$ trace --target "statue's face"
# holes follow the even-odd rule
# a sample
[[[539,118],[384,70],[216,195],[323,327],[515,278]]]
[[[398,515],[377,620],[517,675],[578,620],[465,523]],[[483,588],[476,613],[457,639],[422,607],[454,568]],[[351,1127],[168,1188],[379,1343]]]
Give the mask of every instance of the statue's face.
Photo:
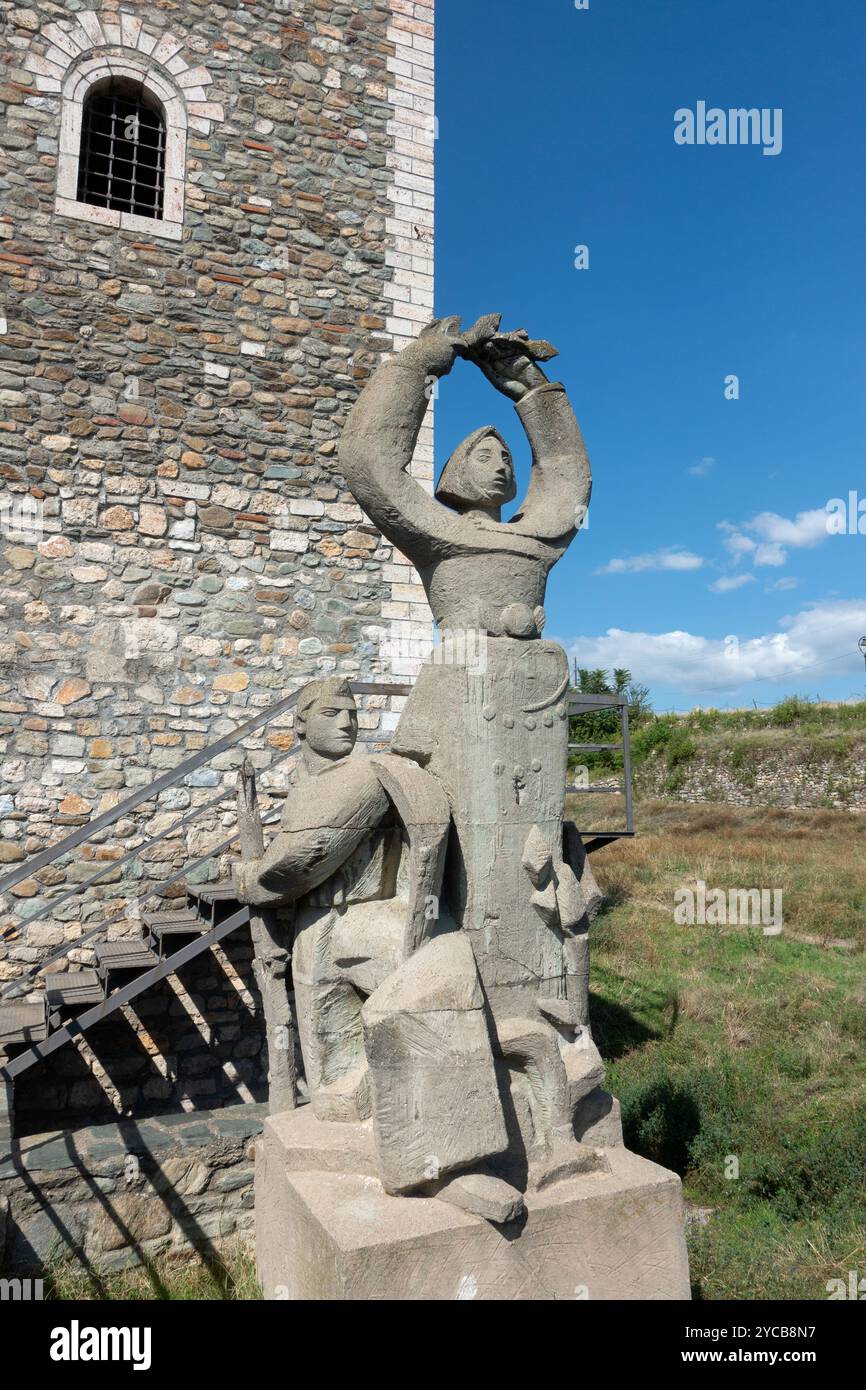
[[[305,723],[304,738],[310,749],[321,757],[332,759],[340,759],[352,752],[357,738],[357,709],[341,701],[330,700],[326,698],[317,702],[307,711]]]
[[[487,435],[472,448],[465,465],[467,482],[474,493],[487,504],[495,506],[500,505],[512,499],[515,493],[515,483],[513,467],[510,453],[494,435]]]

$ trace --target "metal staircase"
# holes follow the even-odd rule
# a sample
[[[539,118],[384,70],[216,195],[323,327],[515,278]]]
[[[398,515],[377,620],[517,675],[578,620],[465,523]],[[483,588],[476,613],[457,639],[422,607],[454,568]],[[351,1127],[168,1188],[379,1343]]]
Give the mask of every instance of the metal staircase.
[[[102,942],[96,945],[97,969],[49,974],[43,1002],[0,1004],[0,1041],[7,1052],[23,1048],[0,1069],[0,1076],[12,1083],[22,1072],[82,1034],[199,955],[212,948],[231,933],[249,925],[251,911],[233,901],[232,884],[218,884],[188,892],[188,906],[181,915],[176,909],[151,914],[142,940],[124,939]],[[166,952],[166,943],[175,947]]]
[[[250,909],[237,903],[231,881],[194,884],[188,876],[232,847],[240,832],[236,832],[157,886],[146,890],[135,902],[135,911],[126,908],[30,967],[0,993],[0,1084],[10,1090],[16,1079],[35,1064],[71,1042],[196,957],[208,951],[232,933],[250,927]],[[166,789],[183,784],[196,769],[292,709],[300,692],[296,692],[263,711],[84,826],[0,876],[0,894],[89,840],[98,842],[111,825]],[[97,883],[104,874],[138,858],[167,836],[176,833],[232,796],[227,787],[152,837],[145,838],[118,859],[106,860],[92,875],[47,901],[55,910]],[[628,741],[627,711],[617,697],[570,695],[569,713],[579,713],[613,703],[620,705],[625,763],[626,827],[625,831],[582,832],[588,853],[621,836],[633,834]],[[400,683],[353,682],[355,695],[409,695],[412,686]],[[64,968],[58,963],[90,943],[96,960],[92,968]],[[21,927],[45,917],[45,908],[2,928],[5,940],[14,939]],[[133,917],[141,935],[108,938],[108,929]],[[299,751],[297,746],[273,759],[264,772],[293,759]],[[44,991],[37,1000],[22,998],[34,989],[33,977],[43,975]],[[162,901],[158,908],[139,912],[138,907],[154,897]],[[382,750],[384,739],[368,737],[360,740]],[[185,897],[182,905],[167,893],[177,886]],[[280,814],[272,812],[262,823],[273,824]]]

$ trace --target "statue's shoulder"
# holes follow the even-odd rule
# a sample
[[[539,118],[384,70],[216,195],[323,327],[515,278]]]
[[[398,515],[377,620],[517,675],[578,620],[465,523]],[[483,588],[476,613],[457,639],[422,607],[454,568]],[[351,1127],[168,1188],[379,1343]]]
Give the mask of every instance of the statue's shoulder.
[[[348,829],[361,824],[372,826],[388,809],[387,797],[367,754],[355,752],[316,774],[299,767],[285,804],[281,825],[282,832],[301,833],[320,828],[336,830]]]

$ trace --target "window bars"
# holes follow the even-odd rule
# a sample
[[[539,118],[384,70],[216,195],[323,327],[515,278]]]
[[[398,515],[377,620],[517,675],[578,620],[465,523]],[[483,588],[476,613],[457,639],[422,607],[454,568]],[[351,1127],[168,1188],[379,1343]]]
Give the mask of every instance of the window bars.
[[[150,104],[142,86],[112,84],[91,93],[84,108],[79,165],[77,198],[82,202],[156,219],[162,218],[166,137],[165,124],[161,113]]]

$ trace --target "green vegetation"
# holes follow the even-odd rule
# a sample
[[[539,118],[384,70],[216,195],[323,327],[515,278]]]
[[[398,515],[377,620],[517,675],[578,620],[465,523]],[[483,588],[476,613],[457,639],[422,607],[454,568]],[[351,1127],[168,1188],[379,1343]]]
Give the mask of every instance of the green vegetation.
[[[574,688],[589,693],[623,693],[628,697],[632,762],[636,769],[651,759],[662,758],[671,775],[664,785],[672,791],[678,778],[676,770],[700,755],[710,761],[721,759],[746,783],[754,780],[754,763],[764,750],[782,750],[804,765],[838,761],[841,770],[854,752],[866,746],[866,701],[849,704],[822,704],[787,695],[770,709],[736,710],[696,709],[684,715],[656,714],[649,708],[646,688],[633,685],[629,671],[580,671]],[[619,713],[612,709],[571,717],[571,741],[593,743],[619,741]],[[592,753],[573,750],[569,765],[583,764],[595,773],[622,769],[622,754],[612,749]]]
[[[241,1245],[231,1245],[218,1256],[164,1256],[127,1270],[104,1274],[90,1273],[69,1262],[61,1262],[47,1268],[45,1279],[45,1298],[59,1300],[176,1301],[211,1300],[259,1300],[263,1296],[256,1277],[254,1256]]]
[[[628,701],[630,720],[635,721],[649,713],[648,688],[633,684],[630,672],[624,668],[616,668],[611,675],[599,668],[592,670],[581,668],[577,671],[573,690],[584,694],[609,696],[614,695],[625,696]],[[619,708],[609,706],[570,718],[570,738],[572,742],[589,743],[617,743],[622,739]],[[580,764],[595,767],[622,767],[621,754],[606,750],[592,755],[575,749],[570,756],[569,766]]]
[[[696,1298],[827,1298],[826,1280],[866,1269],[866,1056],[863,1045],[863,1011],[866,1004],[866,817],[840,812],[677,806],[657,802],[638,805],[638,840],[619,842],[594,858],[593,865],[609,904],[594,926],[592,977],[594,1032],[609,1066],[608,1087],[620,1098],[628,1146],[682,1174],[688,1204],[711,1215],[690,1227],[691,1263]],[[782,889],[784,934],[766,938],[759,927],[679,926],[673,921],[674,891],[700,878],[712,886]]]

